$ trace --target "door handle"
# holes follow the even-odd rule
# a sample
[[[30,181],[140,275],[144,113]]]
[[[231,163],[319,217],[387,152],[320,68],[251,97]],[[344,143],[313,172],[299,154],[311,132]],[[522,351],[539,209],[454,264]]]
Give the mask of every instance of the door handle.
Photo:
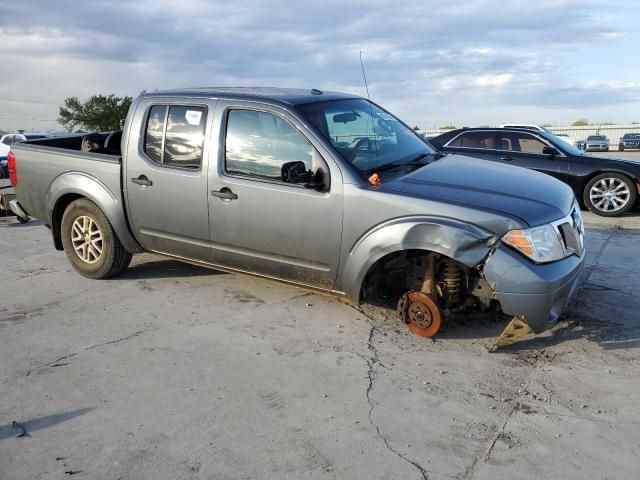
[[[500,160],[503,161],[511,161],[515,160],[511,157],[506,156],[504,157],[500,157]]]
[[[135,178],[131,178],[131,182],[138,185],[145,186],[151,186],[153,185],[152,181],[148,179],[145,175],[140,175],[139,177]]]
[[[217,191],[213,190],[210,192],[212,196],[220,198],[224,200],[234,200],[238,198],[237,194],[233,193],[229,188],[225,187],[224,187]]]

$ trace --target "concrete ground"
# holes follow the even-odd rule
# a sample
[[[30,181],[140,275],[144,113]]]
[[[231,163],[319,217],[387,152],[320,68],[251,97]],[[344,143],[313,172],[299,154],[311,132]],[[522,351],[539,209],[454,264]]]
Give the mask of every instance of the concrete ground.
[[[637,479],[640,466],[640,260],[638,254],[640,215],[607,221],[586,213],[588,262],[581,285],[565,318],[551,334],[491,354],[486,349],[504,325],[487,322],[457,323],[434,341],[410,335],[391,312],[367,307],[362,312],[325,296],[255,278],[215,272],[151,255],[138,255],[125,275],[109,281],[90,281],[73,272],[63,253],[53,250],[47,230],[35,222],[21,225],[9,218],[0,221],[0,479],[270,479]],[[12,421],[24,424],[27,436],[16,439]]]

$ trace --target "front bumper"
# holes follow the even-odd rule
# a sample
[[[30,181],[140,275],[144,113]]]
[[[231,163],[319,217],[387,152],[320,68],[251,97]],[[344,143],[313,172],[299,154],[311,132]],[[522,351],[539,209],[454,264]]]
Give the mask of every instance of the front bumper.
[[[573,255],[556,262],[545,264],[536,264],[528,260],[520,254],[501,244],[486,262],[484,269],[484,275],[492,287],[504,313],[515,316],[522,316],[533,331],[539,333],[548,329],[555,324],[576,289],[584,262],[585,253],[580,257]]]
[[[601,151],[608,150],[609,146],[607,145],[601,145],[587,144],[585,148],[587,150],[599,150]]]

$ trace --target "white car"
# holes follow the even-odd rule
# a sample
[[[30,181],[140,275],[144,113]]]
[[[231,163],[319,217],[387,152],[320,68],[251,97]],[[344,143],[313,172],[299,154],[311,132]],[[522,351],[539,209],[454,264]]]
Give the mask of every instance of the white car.
[[[13,143],[18,142],[43,138],[47,138],[49,135],[37,133],[9,133],[0,137],[0,178],[4,178],[7,174],[7,156]]]
[[[531,129],[544,132],[553,133],[550,131],[546,128],[545,127],[533,124],[526,124],[522,123],[518,124],[512,123],[514,124],[504,124],[500,125],[500,128],[516,128]]]

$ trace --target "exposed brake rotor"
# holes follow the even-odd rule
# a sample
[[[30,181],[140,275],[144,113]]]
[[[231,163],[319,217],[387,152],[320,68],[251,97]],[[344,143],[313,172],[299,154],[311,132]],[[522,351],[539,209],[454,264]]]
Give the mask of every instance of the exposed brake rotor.
[[[442,313],[437,303],[431,295],[421,292],[415,291],[411,291],[404,294],[400,299],[398,303],[397,310],[400,319],[408,326],[409,330],[417,335],[425,337],[433,337],[439,332],[442,325]]]

